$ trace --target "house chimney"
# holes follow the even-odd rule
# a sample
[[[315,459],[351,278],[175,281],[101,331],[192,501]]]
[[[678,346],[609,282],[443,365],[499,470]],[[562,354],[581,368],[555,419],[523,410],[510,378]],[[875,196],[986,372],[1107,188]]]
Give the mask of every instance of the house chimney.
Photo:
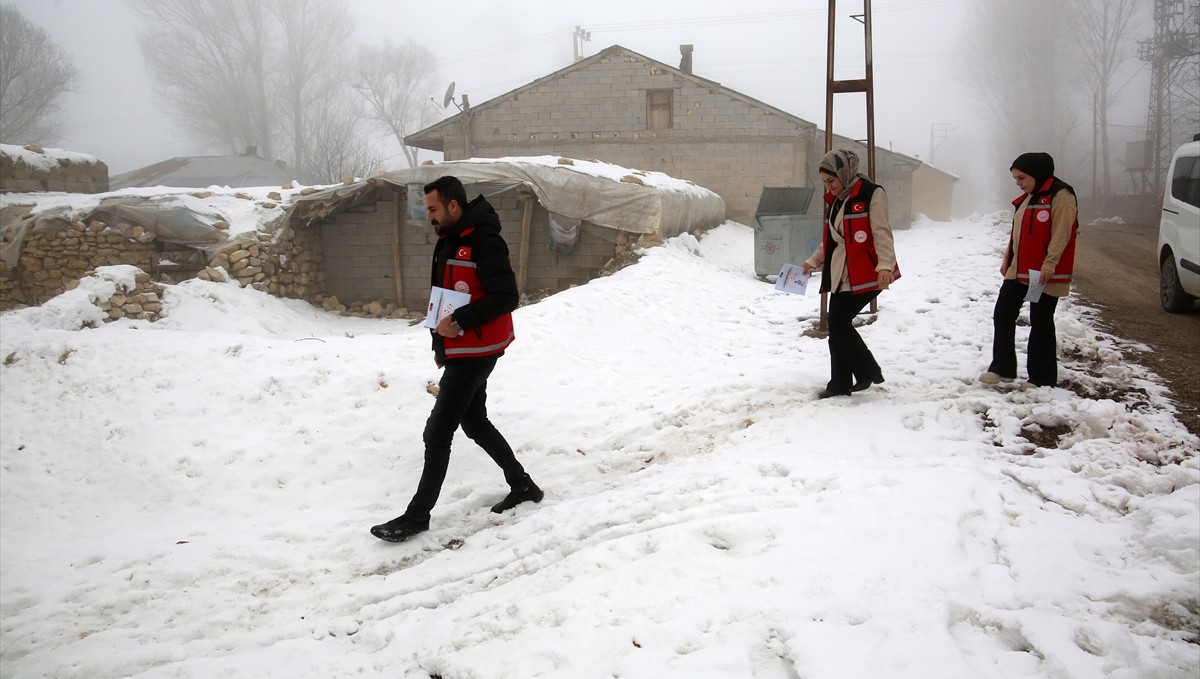
[[[680,45],[681,56],[680,70],[688,74],[692,74],[692,59],[693,45],[689,44]]]

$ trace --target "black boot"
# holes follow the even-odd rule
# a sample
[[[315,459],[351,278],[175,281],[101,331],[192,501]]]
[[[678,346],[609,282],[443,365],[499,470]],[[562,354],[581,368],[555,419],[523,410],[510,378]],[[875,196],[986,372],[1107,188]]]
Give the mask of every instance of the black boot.
[[[427,531],[429,526],[428,521],[416,521],[403,515],[383,524],[373,526],[370,530],[371,534],[379,539],[391,542],[400,542],[408,540],[423,532]]]
[[[864,390],[875,384],[881,384],[885,381],[880,371],[875,377],[855,382],[850,388],[850,392],[856,392]]]
[[[492,507],[491,512],[499,514],[513,508],[522,503],[529,501],[540,503],[544,496],[544,492],[526,475],[524,485],[518,488],[513,488],[510,492],[503,500]]]

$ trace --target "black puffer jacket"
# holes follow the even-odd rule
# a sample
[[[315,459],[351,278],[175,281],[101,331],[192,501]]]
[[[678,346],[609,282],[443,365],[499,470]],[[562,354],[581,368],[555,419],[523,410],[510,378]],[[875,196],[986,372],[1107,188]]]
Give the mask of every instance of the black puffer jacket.
[[[484,296],[454,311],[452,317],[466,331],[483,325],[515,310],[519,302],[519,294],[507,244],[500,234],[501,226],[498,216],[488,201],[481,195],[467,204],[459,221],[446,236],[439,238],[434,250],[430,285],[442,287],[447,263],[462,247],[470,248],[470,260],[475,264],[476,273],[484,291]],[[437,332],[432,332],[434,353],[439,365],[445,362],[444,340]]]

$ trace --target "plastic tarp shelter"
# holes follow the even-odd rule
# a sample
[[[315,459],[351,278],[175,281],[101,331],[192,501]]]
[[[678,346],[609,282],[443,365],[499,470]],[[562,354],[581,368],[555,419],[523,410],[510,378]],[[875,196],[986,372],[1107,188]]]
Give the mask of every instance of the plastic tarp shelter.
[[[159,240],[191,247],[211,254],[228,242],[227,234],[215,225],[224,220],[219,213],[204,211],[186,204],[179,196],[170,195],[156,198],[132,197],[113,197],[104,199],[95,207],[81,214],[69,206],[59,206],[35,212],[30,206],[14,205],[0,209],[0,233],[13,232],[0,247],[0,261],[10,270],[16,266],[27,234],[30,229],[49,228],[64,228],[77,221],[88,225],[94,218],[103,221],[112,229],[122,222],[140,226],[156,235]]]
[[[402,188],[429,183],[444,175],[457,176],[470,191],[472,186],[486,185],[500,191],[523,185],[533,192],[540,204],[551,213],[602,227],[649,236],[651,240],[669,238],[684,232],[719,225],[725,221],[725,204],[720,196],[711,191],[661,173],[636,171],[594,161],[562,160],[552,157],[451,161],[382,173],[370,179],[330,188],[297,198],[298,202],[344,197],[359,191],[370,183],[386,183]]]

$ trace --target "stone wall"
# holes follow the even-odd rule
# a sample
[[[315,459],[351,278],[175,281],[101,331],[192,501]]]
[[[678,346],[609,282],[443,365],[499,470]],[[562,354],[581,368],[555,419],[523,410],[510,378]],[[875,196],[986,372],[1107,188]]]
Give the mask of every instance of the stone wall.
[[[153,282],[149,274],[142,272],[135,275],[135,285],[133,289],[119,289],[110,298],[98,301],[97,306],[107,314],[106,322],[125,318],[154,321],[158,320],[163,309],[161,300],[164,286]],[[74,288],[79,284],[76,280],[70,287]]]
[[[94,219],[89,225],[78,222],[67,224],[55,222],[37,225],[25,231],[23,247],[16,267],[11,270],[0,269],[0,309],[7,309],[22,305],[37,305],[73,287],[79,279],[100,266],[128,264],[149,272],[155,263],[155,235],[141,227],[124,224],[113,226]],[[15,229],[5,233],[6,240],[19,237]]]
[[[23,150],[46,156],[46,163],[28,164],[20,157],[0,152],[0,192],[25,192],[54,191],[89,194],[107,192],[109,188],[109,174],[107,165],[97,159],[82,160],[89,157],[78,153],[60,157],[46,154],[44,150],[34,145],[26,145]]]
[[[244,233],[216,251],[196,277],[211,281],[233,281],[278,297],[300,299],[346,315],[395,318],[423,316],[429,293],[429,268],[437,237],[418,209],[408,210],[410,199],[401,191],[382,190],[364,194],[356,204],[329,208],[329,213],[315,218],[294,219],[277,234],[258,232]],[[34,216],[28,216],[32,225],[24,230],[23,250],[13,270],[0,270],[0,308],[37,305],[78,284],[78,280],[100,266],[127,264],[157,276],[160,255],[154,233],[120,220],[111,225],[95,219],[88,224],[50,221],[32,227]],[[532,211],[525,285],[521,291],[525,301],[535,300],[614,271],[636,260],[637,235],[588,225],[581,226],[579,241],[570,255],[550,250],[550,214],[536,203]],[[488,197],[500,218],[514,268],[518,267],[525,202],[515,189]],[[403,220],[400,231],[402,299],[397,300],[392,275],[392,224],[397,215]],[[115,302],[108,310],[139,318],[127,305],[157,304],[157,300],[132,298]],[[10,241],[21,237],[21,229],[9,229],[3,237]]]

